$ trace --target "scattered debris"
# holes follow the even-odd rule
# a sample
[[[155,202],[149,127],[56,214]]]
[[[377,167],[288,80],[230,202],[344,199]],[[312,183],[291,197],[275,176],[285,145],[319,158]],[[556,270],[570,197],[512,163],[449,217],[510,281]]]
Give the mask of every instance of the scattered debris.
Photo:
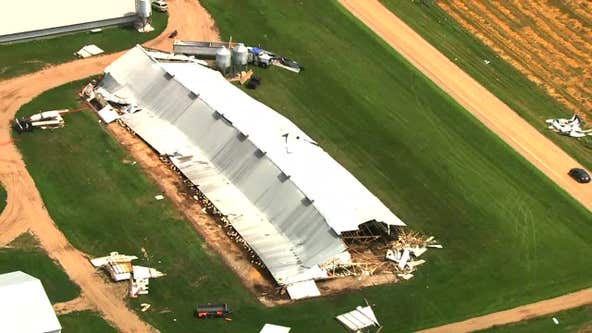
[[[371,327],[380,327],[380,325],[371,307],[372,306],[367,305],[366,307],[359,306],[354,310],[338,316],[335,318],[349,331],[355,333],[362,332]]]
[[[173,43],[173,52],[176,54],[194,55],[194,56],[202,58],[215,58],[217,53],[219,49],[224,48],[232,48],[240,43],[238,43],[197,41],[189,41],[175,40]]]
[[[271,65],[277,66],[296,73],[298,73],[304,68],[299,64],[293,60],[266,50],[262,49],[258,47],[248,47],[249,55],[249,61],[255,65],[264,68],[266,68]]]
[[[312,280],[303,281],[294,283],[287,285],[286,289],[291,299],[294,300],[312,297],[316,297],[321,295],[316,285],[316,283]]]
[[[141,266],[132,265],[132,261],[139,258],[135,256],[122,255],[117,252],[111,252],[109,256],[95,258],[90,260],[94,267],[100,267],[106,270],[110,275],[113,280],[117,282],[126,280],[130,280],[130,297],[136,297],[139,295],[148,294],[149,278],[156,278],[164,276],[165,274],[153,268]]]
[[[291,329],[290,327],[281,326],[277,325],[271,324],[266,323],[259,333],[289,333]]]
[[[199,64],[204,66],[208,66],[208,63],[202,60],[198,59],[193,56],[189,56],[182,54],[168,53],[156,50],[149,50],[148,53],[150,56],[159,61],[178,62],[191,62]]]
[[[241,85],[243,85],[248,81],[250,80],[253,74],[254,73],[252,69],[251,69],[247,71],[242,71],[235,76],[228,79],[229,82],[240,82]]]
[[[104,51],[94,44],[89,44],[91,45],[86,45],[76,53],[77,56],[81,58],[86,58],[100,54],[102,54]]]
[[[257,77],[251,77],[248,81],[246,85],[247,88],[250,89],[255,89],[259,86],[261,82],[261,78]]]
[[[156,195],[154,198],[157,200],[163,200],[164,198],[164,196],[162,195]]]
[[[120,116],[110,105],[106,105],[103,109],[99,110],[97,113],[99,117],[104,123],[108,124],[118,119]]]
[[[213,318],[211,317],[219,318],[223,318],[232,313],[227,304],[207,304],[198,304],[196,307],[196,313],[198,318]]]
[[[578,138],[588,136],[592,136],[592,129],[583,130],[582,127],[584,123],[582,119],[575,113],[570,119],[558,118],[551,118],[546,120],[546,123],[549,124],[548,129],[553,131],[562,135]]]
[[[13,127],[19,134],[23,132],[31,132],[35,128],[47,129],[60,128],[64,126],[65,122],[61,115],[70,111],[68,109],[59,110],[47,111],[32,115],[30,117],[16,118],[13,123]]]
[[[140,304],[141,308],[141,312],[146,312],[151,306],[150,304],[146,303],[142,303]]]
[[[342,236],[348,246],[348,251],[352,254],[350,259],[345,258],[339,262],[331,262],[320,266],[327,271],[329,277],[356,276],[366,276],[380,274],[393,274],[399,278],[406,280],[413,278],[417,266],[424,264],[425,260],[417,259],[424,254],[428,248],[442,248],[441,244],[437,244],[433,237],[425,237],[415,232],[407,232],[403,229],[396,229],[394,236],[390,236],[392,230],[384,230],[385,235],[379,235],[378,232],[356,233],[347,234]],[[364,225],[361,229],[365,229]]]

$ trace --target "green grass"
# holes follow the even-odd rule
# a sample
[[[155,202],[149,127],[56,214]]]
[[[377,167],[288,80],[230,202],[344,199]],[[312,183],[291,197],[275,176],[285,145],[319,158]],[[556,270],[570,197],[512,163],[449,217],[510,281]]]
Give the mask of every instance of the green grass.
[[[0,187],[0,214],[1,214],[5,206],[6,206],[7,194],[3,187],[1,185]]]
[[[299,60],[307,69],[299,75],[276,68],[258,72],[264,83],[252,94],[292,119],[344,165],[413,228],[437,237],[445,247],[425,254],[428,261],[411,281],[268,309],[263,307],[245,290],[231,271],[213,254],[167,200],[155,201],[152,197],[160,191],[142,173],[138,166],[122,163],[130,156],[98,126],[96,117],[86,112],[66,115],[66,128],[20,135],[16,142],[53,219],[76,247],[96,256],[115,250],[138,255],[143,246],[151,256],[151,263],[169,275],[151,282],[150,295],[129,303],[136,309],[140,301],[152,304],[151,310],[140,314],[163,332],[257,332],[266,321],[293,327],[295,332],[343,332],[332,317],[363,303],[362,296],[375,304],[378,317],[387,327],[386,332],[404,332],[455,321],[591,286],[592,216],[586,211],[365,28],[334,1],[304,1],[279,3],[273,0],[207,0],[202,2],[214,17],[224,36],[263,46]],[[45,109],[76,108],[73,95],[84,83],[77,82],[44,93],[19,110],[19,117]],[[234,310],[232,322],[214,320],[200,321],[191,316],[195,302],[228,302]]]
[[[129,48],[137,44],[141,44],[159,35],[166,27],[169,14],[153,11],[152,24],[155,30],[149,33],[140,33],[130,26],[108,28],[99,33],[82,32],[50,38],[10,44],[0,45],[0,80],[37,71],[47,66],[62,63],[76,59],[75,53],[87,44],[95,44],[107,53],[111,53]]]
[[[548,316],[536,318],[525,321],[519,323],[502,326],[497,326],[487,330],[479,331],[481,333],[529,333],[552,332],[584,332],[584,328],[587,328],[587,332],[592,326],[592,307],[588,306],[572,309],[571,309]],[[557,326],[552,319],[554,316],[560,323]]]
[[[559,135],[547,129],[545,120],[554,117],[568,117],[572,114],[507,62],[502,59],[492,50],[466,31],[452,18],[439,8],[433,0],[381,0],[382,3],[413,29],[476,80],[499,98],[544,135],[549,138],[588,169],[592,169],[592,138],[576,139]],[[486,65],[484,60],[488,60],[492,62]]]
[[[80,311],[78,312],[74,312],[59,316],[58,319],[62,327],[62,331],[66,333],[115,333],[118,331],[96,313],[91,311]]]
[[[39,248],[36,240],[29,234],[23,234],[12,242],[9,247],[0,249],[0,274],[16,271],[22,271],[37,278],[41,281],[46,292],[52,304],[71,300],[75,298],[80,294],[80,290],[78,286],[72,282],[60,266],[50,259],[45,252]]]

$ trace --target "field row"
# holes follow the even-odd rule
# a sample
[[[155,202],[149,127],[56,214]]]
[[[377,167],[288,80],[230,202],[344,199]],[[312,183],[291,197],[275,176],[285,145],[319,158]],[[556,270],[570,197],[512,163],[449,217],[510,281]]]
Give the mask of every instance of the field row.
[[[512,65],[556,99],[569,110],[589,117],[592,116],[592,33],[591,15],[585,1],[577,1],[527,0],[481,1],[459,0],[439,0],[437,4],[460,24]]]

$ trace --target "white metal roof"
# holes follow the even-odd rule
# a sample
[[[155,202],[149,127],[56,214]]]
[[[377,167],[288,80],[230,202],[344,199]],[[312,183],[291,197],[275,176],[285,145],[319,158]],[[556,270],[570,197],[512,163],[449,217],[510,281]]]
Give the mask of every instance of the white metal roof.
[[[285,284],[324,277],[317,265],[342,255],[347,250],[338,235],[343,231],[356,230],[359,224],[373,220],[393,225],[405,225],[356,179],[317,145],[313,140],[286,118],[249,96],[225,80],[218,72],[193,63],[159,63],[138,46],[107,67],[100,86],[111,93],[136,103],[143,111],[122,116],[122,120],[160,153],[173,156],[171,160],[187,178],[193,182],[231,222],[235,228],[261,258],[278,282]]]
[[[336,319],[352,332],[357,332],[365,328],[373,326],[380,326],[373,311],[370,306],[363,307],[359,306],[356,309],[341,315],[337,316]]]
[[[266,323],[259,333],[289,333],[291,329],[290,327],[280,326],[281,325],[268,324]]]
[[[51,304],[39,279],[38,279],[20,271],[0,275],[0,332],[38,333],[43,332],[52,332],[61,330],[61,326],[55,314]]]
[[[375,196],[367,189],[350,173],[331,157],[309,137],[293,123],[275,111],[246,94],[223,78],[220,73],[199,65],[184,63],[162,63],[166,71],[174,75],[176,80],[199,95],[203,100],[230,121],[234,127],[244,134],[276,164],[296,185],[322,214],[328,223],[338,234],[344,231],[357,230],[360,223],[375,220],[388,224],[402,226],[406,225],[396,216]]]
[[[19,0],[17,1],[1,1],[2,6],[0,10],[0,36],[5,35],[39,30],[91,22],[136,15],[136,0],[50,0],[46,1],[40,0]]]

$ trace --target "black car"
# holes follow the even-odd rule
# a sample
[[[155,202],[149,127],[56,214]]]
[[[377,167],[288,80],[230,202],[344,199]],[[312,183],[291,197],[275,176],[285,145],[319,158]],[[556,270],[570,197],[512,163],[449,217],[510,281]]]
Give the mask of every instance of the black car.
[[[574,168],[570,170],[568,174],[579,183],[588,183],[592,180],[591,179],[590,175],[583,169],[579,168]]]

